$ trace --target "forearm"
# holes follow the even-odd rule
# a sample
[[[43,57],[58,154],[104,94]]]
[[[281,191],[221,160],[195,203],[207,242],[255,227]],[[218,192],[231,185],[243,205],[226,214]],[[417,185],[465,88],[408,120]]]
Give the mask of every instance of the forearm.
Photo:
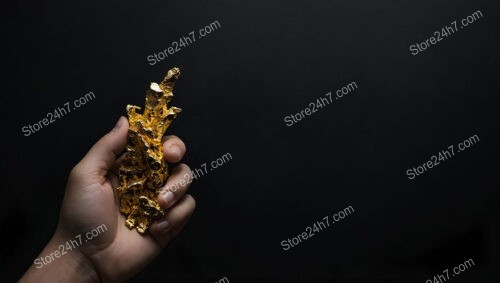
[[[65,241],[55,234],[33,264],[30,267],[20,280],[20,282],[100,282],[99,278],[92,264],[78,249],[68,250],[63,254],[60,253],[59,245],[64,245]]]

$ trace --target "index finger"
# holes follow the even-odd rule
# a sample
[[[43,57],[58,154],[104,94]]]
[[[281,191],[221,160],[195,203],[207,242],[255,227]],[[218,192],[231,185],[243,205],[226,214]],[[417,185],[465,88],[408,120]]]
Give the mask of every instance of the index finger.
[[[163,146],[163,152],[165,157],[168,162],[172,163],[176,163],[180,161],[183,157],[186,151],[186,147],[183,141],[178,137],[174,135],[170,135],[162,138]]]

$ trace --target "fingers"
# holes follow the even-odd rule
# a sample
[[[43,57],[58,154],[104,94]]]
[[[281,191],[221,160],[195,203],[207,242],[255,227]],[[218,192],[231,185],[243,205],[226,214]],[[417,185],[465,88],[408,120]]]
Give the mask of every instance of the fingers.
[[[163,152],[166,159],[169,163],[176,163],[180,161],[183,157],[186,151],[186,147],[184,143],[181,139],[174,135],[166,136],[162,137],[163,148]],[[113,173],[118,176],[119,168],[124,158],[122,154],[116,161],[114,165],[110,170]]]
[[[167,161],[171,163],[176,163],[180,161],[184,155],[186,151],[186,147],[184,143],[181,139],[176,136],[172,135],[164,137],[163,136],[162,142],[163,140],[163,151]]]
[[[167,209],[172,206],[175,202],[183,197],[192,181],[192,173],[189,167],[185,164],[181,163],[175,167],[172,171],[172,175],[168,179],[166,185],[162,189],[158,197],[159,204],[163,209]]]
[[[179,200],[175,206],[168,210],[166,216],[158,222],[151,226],[150,232],[162,247],[165,247],[168,242],[173,238],[178,235],[190,218],[195,209],[196,205],[194,198],[190,195],[185,195]]]
[[[85,172],[95,171],[97,170],[100,176],[105,176],[108,170],[112,168],[117,158],[125,148],[127,140],[127,136],[129,124],[126,118],[122,116],[118,121],[112,131],[111,131],[104,136],[93,146],[82,160],[79,165]]]

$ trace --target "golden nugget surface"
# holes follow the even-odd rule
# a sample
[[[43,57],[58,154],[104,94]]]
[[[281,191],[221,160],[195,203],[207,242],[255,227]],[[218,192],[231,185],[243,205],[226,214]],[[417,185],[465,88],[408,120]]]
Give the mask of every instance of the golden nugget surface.
[[[126,217],[125,224],[130,229],[135,228],[140,234],[144,234],[155,221],[165,215],[165,211],[160,206],[157,199],[160,188],[164,185],[168,177],[168,167],[163,155],[162,137],[167,129],[181,109],[176,107],[167,107],[172,98],[174,85],[180,74],[180,70],[172,67],[160,84],[151,83],[146,95],[144,110],[137,106],[127,105],[126,109],[129,123],[128,140],[126,149],[119,170],[119,186],[117,190],[120,203],[120,212]]]

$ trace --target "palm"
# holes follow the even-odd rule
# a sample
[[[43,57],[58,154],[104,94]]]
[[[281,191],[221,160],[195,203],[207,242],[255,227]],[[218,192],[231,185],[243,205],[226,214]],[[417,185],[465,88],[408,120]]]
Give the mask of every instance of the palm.
[[[85,178],[85,180],[77,180],[74,185],[69,182],[61,213],[60,226],[67,227],[66,235],[71,239],[81,234],[82,244],[79,248],[82,253],[89,258],[96,267],[101,275],[107,277],[113,277],[112,274],[134,273],[148,263],[158,254],[161,249],[158,243],[150,234],[140,235],[137,231],[128,229],[124,224],[125,218],[119,213],[115,189],[118,185],[117,175],[109,174],[104,183],[100,184],[99,178]],[[105,266],[118,267],[123,270],[110,269]],[[97,227],[104,227],[97,233]],[[94,235],[86,233],[94,231]]]

